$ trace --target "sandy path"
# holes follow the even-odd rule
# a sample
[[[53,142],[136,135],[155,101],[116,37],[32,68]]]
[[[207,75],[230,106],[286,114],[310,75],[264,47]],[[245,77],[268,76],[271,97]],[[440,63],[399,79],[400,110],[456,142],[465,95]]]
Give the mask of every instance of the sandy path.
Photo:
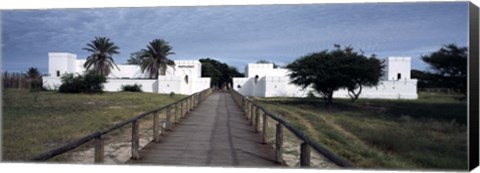
[[[127,125],[123,131],[120,135],[116,135],[110,139],[106,140],[106,144],[104,147],[105,156],[104,157],[104,164],[122,164],[129,160],[131,156],[131,127]],[[83,151],[72,152],[69,156],[67,163],[73,163],[90,164],[94,162],[94,148],[90,148]],[[145,120],[140,123],[140,139],[139,141],[141,150],[145,146],[152,141],[153,137],[153,133],[152,122]]]

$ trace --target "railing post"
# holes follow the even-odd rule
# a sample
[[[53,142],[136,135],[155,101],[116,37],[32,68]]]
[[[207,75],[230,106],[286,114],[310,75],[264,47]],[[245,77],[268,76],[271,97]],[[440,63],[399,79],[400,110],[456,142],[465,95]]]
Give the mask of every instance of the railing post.
[[[257,107],[256,106],[255,113],[255,118],[254,129],[256,130],[254,130],[257,134],[259,131],[259,126],[258,128],[260,119],[259,113],[260,115],[260,109]]]
[[[250,125],[254,125],[253,124],[255,113],[256,108],[253,104],[252,102],[251,104],[251,108],[250,121]]]
[[[161,135],[164,136],[166,128],[167,128],[168,122],[166,121],[162,121],[161,130]]]
[[[194,95],[193,95],[191,96],[190,97],[190,105],[192,111],[194,108]]]
[[[153,140],[155,143],[159,142],[159,133],[158,135],[159,129],[159,120],[158,113],[157,111],[153,113]]]
[[[250,102],[248,102],[248,110],[247,119],[250,120],[251,116],[251,110],[252,106]]]
[[[199,99],[197,98],[199,98],[199,94],[197,93],[195,96],[195,108],[198,107],[199,103]]]
[[[165,110],[166,118],[166,125],[165,130],[170,130],[171,126],[171,119],[170,114],[166,113],[168,112],[168,107],[166,112]],[[162,134],[163,136],[163,133]]]
[[[199,104],[198,98],[198,94],[199,93],[195,94],[194,103],[194,105],[195,103],[194,108],[198,107],[198,102]]]
[[[266,144],[268,143],[267,136],[267,124],[268,120],[267,122],[267,117],[266,113],[263,113],[263,123],[262,121],[263,125],[262,129],[263,135],[263,143]]]
[[[174,105],[173,103],[173,107],[174,113],[173,112],[174,119],[173,117],[174,121],[172,122],[176,124],[178,120],[178,116],[177,118],[178,114],[177,116],[178,112],[177,109],[178,111],[178,106],[176,102]]]
[[[283,163],[283,153],[282,149],[283,143],[283,128],[282,124],[278,123],[276,126],[276,136],[275,153],[275,159],[277,163]]]
[[[301,145],[300,150],[300,166],[303,167],[310,167],[310,146],[305,142],[304,141]]]
[[[249,103],[247,99],[245,99],[245,104],[244,111],[245,109],[245,114],[247,117],[248,119],[249,109]]]
[[[104,161],[104,140],[102,136],[99,136],[99,137],[95,139],[94,156],[94,162],[97,163],[103,163]]]
[[[134,120],[132,123],[132,133],[131,150],[131,159],[134,160],[138,160],[140,158],[139,153],[139,124],[137,120]]]
[[[245,115],[247,118],[247,120],[250,120],[250,104],[247,100],[247,110],[245,111]]]
[[[241,99],[241,107],[244,111],[245,109],[245,101],[242,97]]]
[[[189,105],[190,107],[189,102],[189,98],[188,98],[184,101],[185,107],[185,113],[186,111],[185,115],[189,113],[190,112]]]
[[[184,112],[184,108],[183,104],[184,106],[184,101],[180,101],[179,104],[180,102],[180,119],[183,118]]]

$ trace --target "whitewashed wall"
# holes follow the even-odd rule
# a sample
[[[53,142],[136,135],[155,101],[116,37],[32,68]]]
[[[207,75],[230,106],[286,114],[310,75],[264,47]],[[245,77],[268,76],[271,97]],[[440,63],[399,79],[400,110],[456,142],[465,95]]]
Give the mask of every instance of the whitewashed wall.
[[[308,92],[311,89],[305,89],[305,90],[298,86],[290,83],[290,81],[288,77],[273,76],[267,76],[266,79],[266,90],[265,97],[286,97],[284,96],[293,97],[306,97]]]
[[[191,82],[191,93],[199,92],[210,87],[210,78],[193,78],[193,80],[191,79],[189,79],[193,81],[189,81],[189,85]]]
[[[54,90],[59,88],[61,84],[61,79],[57,77],[50,77],[44,76],[43,78],[42,76],[43,82],[43,87],[49,90]]]
[[[388,57],[386,60],[386,68],[385,66],[386,71],[385,76],[386,74],[386,79],[384,76],[383,80],[398,80],[397,76],[400,72],[401,76],[401,79],[409,79],[411,78],[410,73],[411,67],[410,69],[411,59],[410,57]]]
[[[261,77],[265,76],[270,75],[272,74],[273,64],[248,64],[247,66],[247,70],[245,75],[249,78],[251,78],[257,76]]]
[[[235,77],[232,79],[233,83],[233,88],[240,93],[246,96],[248,96],[252,95],[250,91],[252,91],[251,84],[249,81],[249,80],[253,80],[253,78],[241,78]]]
[[[75,54],[65,53],[50,53],[48,54],[49,58],[48,63],[49,64],[49,68],[48,73],[52,76],[57,76],[57,70],[60,74],[60,76],[66,73],[72,73],[76,72],[75,65],[76,56]]]
[[[172,93],[170,92],[178,93],[182,93],[181,83],[182,81],[181,77],[173,76],[159,76],[159,83],[158,92],[161,93]]]
[[[375,87],[364,87],[361,94],[358,98],[373,98],[394,99],[418,99],[417,90],[417,79],[412,79],[408,80],[406,79],[401,80],[381,81],[380,84]],[[336,98],[349,98],[347,90],[344,89],[337,91],[332,95]]]
[[[109,92],[121,91],[122,85],[135,85],[135,84],[143,86],[141,88],[143,92],[150,92],[157,93],[158,91],[158,80],[152,79],[109,79],[108,78],[107,83],[104,84],[104,91],[111,91]]]
[[[129,79],[150,78],[149,73],[142,73],[141,70],[140,66],[136,65],[118,65],[118,67],[119,69],[116,68],[112,69],[111,74],[109,74],[109,78],[118,78]]]

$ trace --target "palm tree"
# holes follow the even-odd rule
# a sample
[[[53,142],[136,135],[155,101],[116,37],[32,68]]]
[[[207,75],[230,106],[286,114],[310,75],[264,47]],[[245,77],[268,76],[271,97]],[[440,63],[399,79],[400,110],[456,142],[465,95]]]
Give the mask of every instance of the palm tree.
[[[159,70],[160,71],[160,75],[165,75],[167,67],[168,66],[170,66],[174,68],[175,64],[173,60],[167,58],[168,55],[175,54],[174,52],[171,52],[172,47],[168,45],[168,42],[167,42],[162,39],[155,39],[148,44],[150,45],[147,45],[147,49],[142,49],[141,51],[140,58],[143,59],[143,63],[141,65],[141,69],[143,73],[146,69],[148,71],[151,78],[154,77],[158,78],[159,74]]]
[[[127,64],[132,65],[141,65],[143,63],[143,59],[140,57],[142,52],[141,51],[137,51],[130,54],[130,59],[127,60]]]
[[[113,54],[119,54],[118,49],[120,48],[110,41],[110,39],[105,37],[95,37],[95,40],[92,40],[89,44],[88,42],[86,47],[82,49],[91,53],[91,55],[87,57],[87,61],[83,64],[87,71],[91,69],[91,70],[96,71],[100,74],[104,76],[108,76],[110,74],[111,70],[114,66],[119,69],[112,58]]]

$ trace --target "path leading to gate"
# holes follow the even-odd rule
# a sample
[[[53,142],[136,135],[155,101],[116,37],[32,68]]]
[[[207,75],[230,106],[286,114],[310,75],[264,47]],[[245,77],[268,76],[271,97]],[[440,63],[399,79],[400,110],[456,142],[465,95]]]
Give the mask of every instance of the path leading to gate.
[[[229,93],[215,92],[200,104],[195,110],[191,112],[181,121],[173,127],[172,131],[165,134],[159,143],[148,143],[140,152],[141,159],[137,160],[130,160],[128,164],[178,165],[201,166],[221,166],[256,167],[262,167],[283,166],[275,162],[275,155],[274,148],[270,145],[262,144],[262,137],[260,133],[255,133],[243,114]]]

